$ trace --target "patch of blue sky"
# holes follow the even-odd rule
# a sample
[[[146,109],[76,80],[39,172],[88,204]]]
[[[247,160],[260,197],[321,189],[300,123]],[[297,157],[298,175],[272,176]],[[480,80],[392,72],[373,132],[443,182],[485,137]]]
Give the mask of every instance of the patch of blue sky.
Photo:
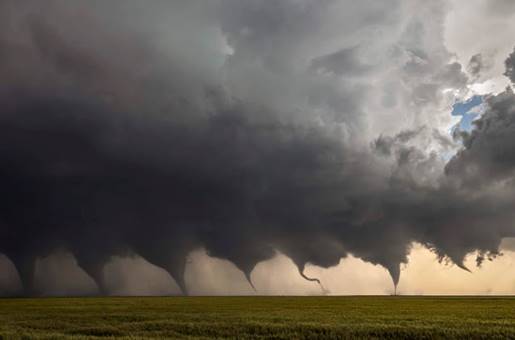
[[[463,102],[456,102],[453,106],[453,110],[451,114],[454,116],[461,116],[461,121],[453,128],[455,129],[457,128],[464,131],[471,131],[473,127],[472,123],[474,119],[478,117],[480,113],[479,107],[483,102],[483,96],[476,95]]]

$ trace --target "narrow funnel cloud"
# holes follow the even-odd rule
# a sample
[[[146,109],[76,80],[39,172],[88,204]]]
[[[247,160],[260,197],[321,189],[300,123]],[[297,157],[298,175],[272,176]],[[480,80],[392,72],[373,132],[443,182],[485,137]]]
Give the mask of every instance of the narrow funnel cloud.
[[[255,293],[256,291],[257,293],[257,290],[253,283],[251,279],[250,273],[244,273],[246,279],[249,284]]]
[[[394,286],[394,292],[396,296],[397,288],[400,278],[400,264],[397,264],[397,265],[387,269],[392,279]]]
[[[320,286],[321,283],[319,279],[317,278],[312,278],[305,275],[303,270],[299,270],[300,275],[306,280],[309,281],[313,282],[317,282]]]
[[[304,273],[307,263],[329,269],[349,255],[387,268],[396,288],[400,279],[400,265],[406,263],[413,241],[428,247],[441,259],[447,259],[464,269],[463,258],[476,251],[483,258],[497,256],[501,239],[515,236],[515,139],[515,96],[511,89],[484,97],[484,110],[469,132],[453,129],[452,104],[467,96],[473,79],[444,44],[446,1],[399,0],[394,2],[335,0],[326,1],[266,0],[171,1],[157,0],[150,5],[134,0],[121,1],[0,0],[0,195],[0,249],[17,267],[26,295],[39,294],[33,282],[35,261],[62,248],[75,256],[78,265],[95,281],[101,294],[110,294],[104,267],[112,258],[137,255],[170,274],[185,295],[188,291],[185,273],[189,253],[204,248],[209,256],[231,261],[255,289],[250,276],[256,265],[281,253],[292,259],[304,279],[322,284]],[[505,62],[507,80],[513,81],[513,56]]]

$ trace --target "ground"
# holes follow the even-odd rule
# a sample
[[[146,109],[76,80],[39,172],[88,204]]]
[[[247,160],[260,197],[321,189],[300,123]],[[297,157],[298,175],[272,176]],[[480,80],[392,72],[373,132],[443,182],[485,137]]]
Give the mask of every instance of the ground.
[[[0,338],[73,338],[77,339],[109,337],[138,339],[143,338],[188,338],[192,339],[223,338],[255,339],[264,338],[286,339],[353,338],[511,338],[515,339],[515,298],[502,297],[391,297],[166,297],[144,298],[131,297],[115,298],[51,298],[29,299],[0,299]]]

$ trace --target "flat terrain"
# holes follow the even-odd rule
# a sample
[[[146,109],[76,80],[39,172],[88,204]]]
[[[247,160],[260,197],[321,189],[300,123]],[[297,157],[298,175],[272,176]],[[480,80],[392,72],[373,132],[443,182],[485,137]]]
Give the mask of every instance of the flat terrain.
[[[248,338],[252,339],[265,338],[287,339],[348,338],[515,338],[515,298],[493,297],[189,297],[135,298],[53,298],[31,299],[0,299],[0,338],[74,338],[79,339],[108,337],[133,338]]]

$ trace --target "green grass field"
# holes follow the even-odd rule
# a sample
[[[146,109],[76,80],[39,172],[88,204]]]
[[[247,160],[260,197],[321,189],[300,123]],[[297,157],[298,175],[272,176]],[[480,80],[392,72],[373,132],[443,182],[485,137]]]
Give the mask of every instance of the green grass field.
[[[78,339],[114,337],[119,338],[190,338],[194,339],[221,338],[273,338],[277,339],[360,338],[515,338],[515,298],[489,297],[194,297],[130,298],[53,298],[31,299],[0,299],[0,338],[74,338]]]

